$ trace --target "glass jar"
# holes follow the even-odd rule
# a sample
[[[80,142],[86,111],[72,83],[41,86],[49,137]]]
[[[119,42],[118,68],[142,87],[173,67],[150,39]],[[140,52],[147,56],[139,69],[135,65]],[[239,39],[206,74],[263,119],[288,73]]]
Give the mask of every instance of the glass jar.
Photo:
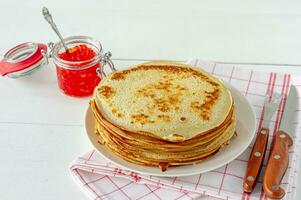
[[[54,44],[50,44],[51,51],[51,55],[53,58],[56,69],[58,84],[59,88],[67,95],[77,97],[84,97],[92,95],[94,89],[98,84],[103,76],[105,76],[103,69],[103,66],[108,63],[112,71],[115,70],[114,66],[111,60],[110,61],[111,54],[110,52],[103,54],[102,49],[100,42],[90,37],[86,36],[74,36],[63,39],[69,49],[81,45],[85,45],[94,51],[95,55],[91,58],[87,60],[79,61],[68,61],[61,58],[59,54],[66,52],[61,42]]]

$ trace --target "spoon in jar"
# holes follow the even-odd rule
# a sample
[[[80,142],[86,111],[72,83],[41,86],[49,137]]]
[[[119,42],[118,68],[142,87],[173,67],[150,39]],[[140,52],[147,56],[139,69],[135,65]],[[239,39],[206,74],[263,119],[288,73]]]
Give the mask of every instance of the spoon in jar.
[[[66,44],[65,44],[64,40],[62,36],[58,30],[58,29],[52,18],[52,17],[49,11],[46,7],[43,7],[42,12],[45,19],[50,25],[51,27],[55,32],[60,39],[64,48],[65,48],[66,52],[69,53],[69,51]]]

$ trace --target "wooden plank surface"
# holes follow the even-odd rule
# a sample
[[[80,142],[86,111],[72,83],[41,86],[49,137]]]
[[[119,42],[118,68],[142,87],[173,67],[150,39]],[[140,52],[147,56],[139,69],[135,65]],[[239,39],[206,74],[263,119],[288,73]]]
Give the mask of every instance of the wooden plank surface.
[[[1,0],[0,5],[1,30],[0,35],[0,56],[13,45],[26,41],[48,42],[58,40],[41,15],[41,6],[47,6],[53,15],[54,19],[64,35],[90,35],[100,40],[106,50],[112,51],[115,65],[119,69],[129,65],[152,59],[164,59],[184,61],[190,58],[198,58],[235,63],[254,63],[252,64],[234,64],[239,67],[267,71],[272,70],[282,72],[301,73],[301,58],[300,54],[301,44],[301,26],[300,1],[250,1],[246,2],[236,1],[188,1],[171,0],[163,1],[155,0],[151,1],[93,0],[87,1],[71,0],[35,1],[37,0],[19,1],[14,0],[8,1]],[[17,80],[0,77],[0,89],[1,93],[0,104],[0,157],[5,161],[1,164],[0,176],[3,180],[0,185],[4,192],[0,193],[0,199],[86,199],[84,193],[77,188],[67,172],[68,165],[74,157],[92,148],[85,134],[83,124],[84,114],[89,98],[79,99],[67,97],[60,93],[57,87],[54,66],[50,64],[32,76]],[[270,63],[279,64],[272,67],[266,67],[255,63]],[[301,192],[298,197],[301,200]]]
[[[25,41],[57,41],[56,37],[42,16],[41,11],[42,6],[47,6],[50,10],[63,35],[67,36],[74,35],[88,35],[93,36],[101,41],[105,49],[112,51],[115,58],[147,59],[160,59],[183,60],[190,58],[200,57],[207,60],[234,62],[250,62],[288,64],[301,64],[301,57],[299,51],[301,47],[301,28],[300,1],[253,1],[243,2],[236,0],[232,0],[225,2],[207,0],[203,1],[194,0],[190,1],[170,0],[165,1],[155,0],[142,1],[136,0],[125,1],[119,0],[106,1],[102,0],[92,0],[88,1],[70,0],[61,1],[57,0],[49,1],[39,1],[35,0],[21,1],[1,1],[1,8],[0,16],[2,29],[0,36],[1,49],[0,54],[13,45]]]

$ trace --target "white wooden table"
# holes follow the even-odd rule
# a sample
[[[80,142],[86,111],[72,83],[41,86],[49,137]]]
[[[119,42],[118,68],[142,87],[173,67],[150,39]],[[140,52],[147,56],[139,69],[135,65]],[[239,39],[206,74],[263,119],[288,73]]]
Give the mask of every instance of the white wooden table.
[[[301,74],[301,2],[285,1],[252,1],[248,2],[234,1],[201,1],[193,0],[189,2],[174,0],[162,1],[158,0],[148,1],[97,0],[85,1],[68,0],[63,2],[59,0],[48,2],[32,0],[28,1],[20,1],[14,0],[8,1],[0,0],[0,17],[1,21],[0,42],[0,57],[9,48],[21,42],[30,41],[42,42],[57,41],[56,37],[41,15],[41,7],[47,5],[63,35],[87,35],[95,37],[101,41],[105,49],[110,50],[113,54],[115,65],[119,68],[146,60],[161,59],[184,61],[189,58],[197,58],[234,63],[241,63],[235,66],[267,71],[271,70]],[[88,98],[82,99],[71,98],[64,95],[57,89],[54,67],[49,65],[33,75],[25,78],[16,80],[0,77],[0,89],[1,93],[0,104],[0,156],[1,160],[0,169],[0,199],[86,199],[85,195],[79,190],[70,177],[67,170],[70,161],[80,154],[92,148],[84,132],[83,121],[85,110],[88,104]],[[275,64],[272,68],[264,67],[264,63]],[[297,198],[301,199],[301,191]]]

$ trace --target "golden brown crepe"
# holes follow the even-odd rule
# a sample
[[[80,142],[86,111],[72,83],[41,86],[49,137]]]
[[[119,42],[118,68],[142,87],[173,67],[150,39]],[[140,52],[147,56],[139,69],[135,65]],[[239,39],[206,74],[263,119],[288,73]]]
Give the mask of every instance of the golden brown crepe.
[[[170,62],[149,62],[113,73],[100,83],[94,91],[94,99],[89,102],[94,114],[97,134],[100,142],[114,153],[127,161],[142,165],[153,166],[159,166],[162,170],[166,170],[168,166],[175,166],[193,164],[201,161],[213,155],[229,142],[235,133],[236,119],[235,108],[231,94],[222,82],[205,72],[192,66]]]

